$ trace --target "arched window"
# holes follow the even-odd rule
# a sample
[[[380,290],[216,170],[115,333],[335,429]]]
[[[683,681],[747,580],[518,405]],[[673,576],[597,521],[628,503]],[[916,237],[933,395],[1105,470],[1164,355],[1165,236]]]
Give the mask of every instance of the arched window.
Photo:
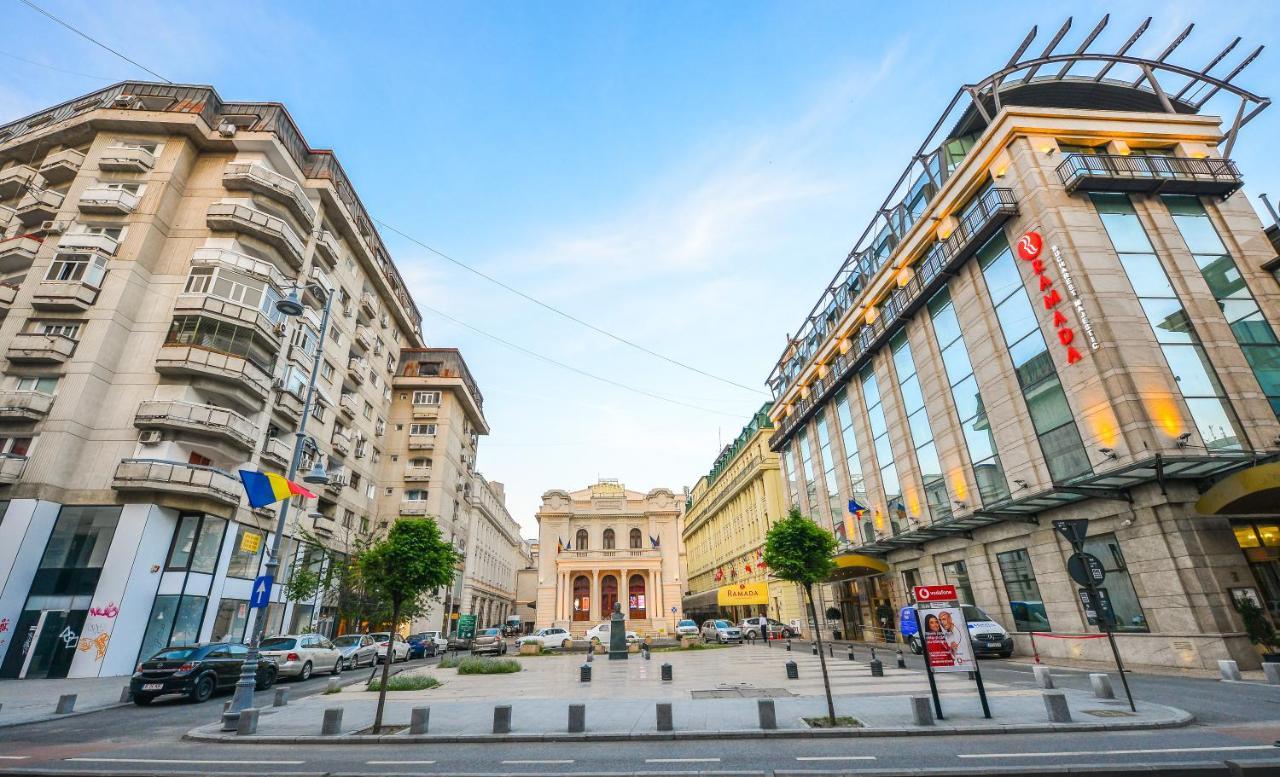
[[[588,533],[586,529],[580,529],[576,532],[574,550],[587,550],[589,545],[588,540]]]
[[[615,548],[615,534],[613,528],[608,528],[603,533],[602,544],[602,548],[606,550],[611,550]]]
[[[601,581],[601,617],[608,619],[612,612],[614,605],[618,600],[618,580],[614,575],[610,574],[603,577]]]
[[[573,582],[573,607],[572,620],[577,621],[586,621],[590,619],[590,583],[586,575],[578,575]]]
[[[632,549],[642,549],[642,532],[637,528],[630,529],[629,546]]]
[[[642,619],[646,617],[646,601],[645,576],[633,573],[630,577],[628,592],[629,617],[633,619]]]

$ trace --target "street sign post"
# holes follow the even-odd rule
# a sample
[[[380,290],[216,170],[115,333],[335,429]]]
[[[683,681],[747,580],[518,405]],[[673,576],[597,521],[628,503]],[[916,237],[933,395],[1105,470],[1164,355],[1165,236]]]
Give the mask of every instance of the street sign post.
[[[251,590],[250,609],[256,609],[265,608],[269,605],[271,591],[273,584],[273,577],[269,575],[262,575],[255,579]]]
[[[1116,618],[1113,607],[1106,588],[1097,588],[1095,592],[1085,588],[1079,588],[1078,593],[1090,625],[1105,625],[1109,628],[1113,628],[1116,624]]]
[[[473,614],[461,614],[458,620],[457,629],[457,634],[460,639],[469,640],[474,638],[476,625],[476,616]]]
[[[1082,552],[1072,554],[1067,563],[1067,570],[1070,577],[1079,585],[1086,586],[1090,584],[1097,585],[1101,584],[1105,578],[1105,570],[1103,564],[1096,556]]]

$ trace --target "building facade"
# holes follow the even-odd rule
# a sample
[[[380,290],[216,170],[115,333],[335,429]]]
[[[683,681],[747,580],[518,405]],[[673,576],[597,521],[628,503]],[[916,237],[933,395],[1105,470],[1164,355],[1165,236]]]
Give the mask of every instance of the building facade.
[[[1087,551],[1102,561],[1125,662],[1204,668],[1226,658],[1257,666],[1234,603],[1246,597],[1280,610],[1280,478],[1272,461],[1280,447],[1280,287],[1271,271],[1278,263],[1229,154],[1242,126],[1268,102],[1223,79],[1165,62],[1093,52],[1024,60],[1025,43],[1005,69],[960,91],[781,358],[770,379],[787,500],[832,529],[840,542],[840,568],[853,577],[835,590],[836,629],[891,639],[895,615],[914,585],[947,582],[1010,629],[1021,652],[1030,652],[1029,632],[1094,633],[1065,568],[1071,547],[1051,527],[1056,519],[1087,519]],[[1041,638],[1035,643],[1041,654],[1104,659],[1105,641]],[[1204,101],[1216,95],[1230,97],[1226,123]]]
[[[771,403],[766,403],[735,439],[721,451],[711,471],[696,482],[686,504],[683,533],[687,564],[687,591],[683,599],[683,616],[700,622],[708,618],[721,617],[740,622],[742,618],[764,614],[781,621],[806,623],[808,619],[802,589],[796,584],[774,579],[763,562],[765,537],[771,525],[786,515],[787,503],[783,496],[779,456],[768,444],[775,427],[767,414]],[[743,583],[766,583],[768,604],[720,606],[719,590]]]
[[[470,520],[463,574],[462,611],[476,614],[478,627],[502,626],[506,618],[516,611],[516,586],[518,570],[524,566],[523,545],[518,526],[507,510],[503,483],[487,481],[477,472],[470,489],[465,495],[468,503]]]
[[[629,629],[641,634],[673,634],[683,589],[681,559],[683,501],[668,489],[655,489],[645,493],[630,491],[616,481],[603,480],[587,488],[571,492],[556,489],[544,493],[537,517],[539,528],[538,591],[536,610],[537,627],[561,626],[580,636],[593,626],[609,618],[615,603],[621,604]]]
[[[522,560],[522,567],[516,571],[516,603],[515,614],[520,616],[523,629],[527,632],[532,630],[537,621],[536,614],[538,587],[538,542],[525,539],[523,543]]]

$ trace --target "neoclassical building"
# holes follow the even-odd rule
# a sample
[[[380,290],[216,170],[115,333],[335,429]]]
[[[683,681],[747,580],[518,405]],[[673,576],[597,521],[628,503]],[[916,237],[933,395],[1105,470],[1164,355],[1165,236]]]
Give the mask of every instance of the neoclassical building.
[[[609,617],[615,602],[621,602],[629,629],[641,633],[673,632],[680,605],[683,572],[681,568],[681,529],[684,501],[665,487],[644,493],[628,490],[617,481],[605,480],[579,491],[550,490],[544,493],[537,517],[539,525],[538,588],[536,611],[538,628],[559,625],[578,635]]]

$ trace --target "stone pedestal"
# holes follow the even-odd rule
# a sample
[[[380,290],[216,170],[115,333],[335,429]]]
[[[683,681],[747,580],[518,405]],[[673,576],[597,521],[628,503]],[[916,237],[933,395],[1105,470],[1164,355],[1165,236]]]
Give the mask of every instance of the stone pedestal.
[[[610,619],[609,660],[626,660],[628,656],[628,648],[626,638],[626,622],[619,602],[615,602],[613,612]]]

